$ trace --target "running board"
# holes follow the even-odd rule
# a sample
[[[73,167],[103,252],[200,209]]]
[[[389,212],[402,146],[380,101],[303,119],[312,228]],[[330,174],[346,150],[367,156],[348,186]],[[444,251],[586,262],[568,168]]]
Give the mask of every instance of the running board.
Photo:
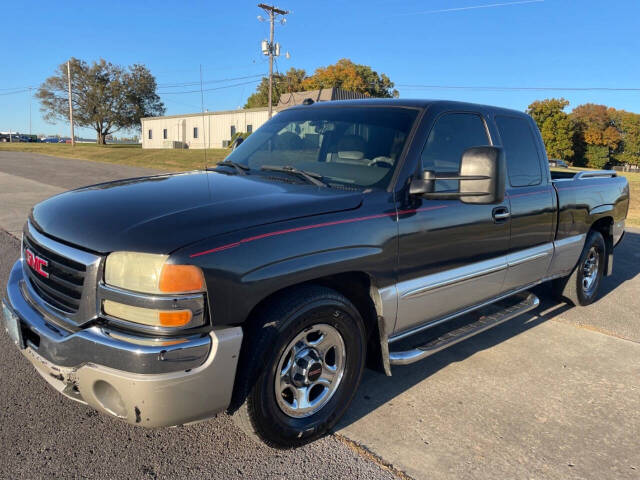
[[[488,314],[482,315],[476,320],[449,331],[426,343],[413,349],[402,351],[389,352],[390,365],[407,365],[419,361],[444,349],[525,313],[537,307],[540,302],[537,296],[529,292],[524,292],[509,298],[515,302],[497,311]]]

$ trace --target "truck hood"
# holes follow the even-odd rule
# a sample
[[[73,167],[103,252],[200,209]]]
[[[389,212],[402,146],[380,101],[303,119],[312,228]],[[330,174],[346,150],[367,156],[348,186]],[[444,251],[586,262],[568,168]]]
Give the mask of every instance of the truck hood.
[[[362,193],[266,180],[259,175],[230,175],[209,171],[187,173],[128,179],[85,187],[55,196],[35,206],[30,219],[37,229],[57,239],[95,252],[106,253],[114,251],[136,251],[152,253],[168,253],[197,241],[242,229],[298,218],[358,208],[362,200]]]

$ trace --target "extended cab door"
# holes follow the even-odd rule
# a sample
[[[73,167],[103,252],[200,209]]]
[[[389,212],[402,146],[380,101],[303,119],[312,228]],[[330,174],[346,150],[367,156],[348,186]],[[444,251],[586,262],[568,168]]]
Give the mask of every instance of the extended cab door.
[[[506,259],[509,243],[509,219],[499,217],[509,210],[506,202],[496,205],[466,204],[457,199],[439,200],[413,196],[409,207],[399,209],[398,310],[396,332],[404,331],[496,296],[502,291],[506,270]],[[486,122],[480,112],[444,112],[435,118],[422,151],[421,160],[423,170],[457,174],[463,152],[468,148],[491,144]],[[457,181],[439,180],[436,184],[436,191],[458,190]]]
[[[548,166],[543,164],[546,158],[538,131],[530,117],[524,115],[496,114],[495,119],[500,141],[505,151],[507,166],[507,179],[506,194],[509,205],[511,221],[511,235],[508,258],[509,267],[504,286],[505,291],[519,288],[540,280],[545,276],[553,255],[553,245],[556,217],[556,197],[548,173]]]

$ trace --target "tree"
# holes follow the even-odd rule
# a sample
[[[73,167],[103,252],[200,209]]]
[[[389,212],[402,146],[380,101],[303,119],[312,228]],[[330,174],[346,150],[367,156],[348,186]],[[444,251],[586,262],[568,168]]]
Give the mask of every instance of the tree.
[[[318,68],[312,76],[307,76],[305,70],[292,68],[284,74],[273,74],[273,92],[272,99],[273,105],[277,104],[282,93],[304,91],[335,87],[364,94],[368,96],[385,98],[398,97],[398,91],[393,89],[394,85],[386,74],[379,74],[369,66],[356,64],[347,59],[341,59],[336,64]],[[268,106],[268,77],[263,77],[254,94],[249,97],[244,108],[252,108]]]
[[[393,89],[394,83],[390,81],[389,77],[384,74],[380,75],[369,66],[357,64],[348,59],[340,59],[336,64],[317,68],[313,75],[304,80],[303,85],[305,90],[311,90],[335,87],[364,94],[371,97],[386,98],[399,97],[398,91]]]
[[[579,151],[584,154],[587,161],[587,166],[598,168],[603,167],[606,162],[603,163],[603,152],[606,152],[607,161],[611,159],[613,154],[619,149],[622,139],[620,132],[615,126],[612,118],[615,114],[616,110],[602,105],[587,103],[577,107],[572,111],[571,116],[576,125],[576,140],[579,145]]]
[[[616,156],[616,160],[625,163],[640,165],[640,115],[622,110],[616,110],[611,113],[612,120],[616,128],[621,134],[621,147],[619,152]]]
[[[303,81],[306,77],[306,70],[291,68],[284,74],[277,73],[273,75],[272,105],[277,105],[282,94],[283,93],[295,92],[303,90]],[[269,84],[268,77],[263,77],[257,88],[257,91],[248,98],[244,108],[251,108],[264,107],[268,105],[268,92]]]
[[[547,151],[547,155],[551,158],[568,159],[574,157],[574,145],[575,127],[573,122],[569,116],[564,110],[570,103],[563,98],[557,99],[553,98],[533,102],[527,109],[527,113],[533,117],[537,124],[542,136]]]
[[[72,99],[74,124],[83,127],[93,128],[97,134],[97,144],[105,144],[107,136],[122,129],[139,128],[141,117],[163,115],[165,110],[164,106],[156,92],[156,80],[144,65],[135,64],[125,68],[106,61],[102,59],[89,65],[84,61],[73,58],[70,61]],[[68,86],[67,64],[63,63],[58,67],[56,74],[46,79],[35,95],[40,101],[45,120],[51,122],[68,119]]]

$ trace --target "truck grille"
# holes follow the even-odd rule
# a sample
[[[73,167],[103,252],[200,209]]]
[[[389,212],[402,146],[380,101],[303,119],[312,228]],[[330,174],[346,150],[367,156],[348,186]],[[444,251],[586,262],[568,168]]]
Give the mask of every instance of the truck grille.
[[[66,313],[72,314],[78,311],[82,297],[86,270],[86,266],[64,257],[40,245],[32,238],[28,236],[23,236],[24,248],[28,248],[37,256],[47,260],[48,264],[46,270],[50,277],[46,278],[30,268],[26,268],[28,279],[32,287],[41,298],[50,305]]]
[[[78,326],[97,317],[96,292],[102,257],[58,242],[38,232],[28,221],[23,233],[22,255],[24,260],[23,265],[27,294],[35,304],[66,323]],[[35,267],[29,265],[30,253],[37,261]],[[39,271],[37,262],[46,262]]]

